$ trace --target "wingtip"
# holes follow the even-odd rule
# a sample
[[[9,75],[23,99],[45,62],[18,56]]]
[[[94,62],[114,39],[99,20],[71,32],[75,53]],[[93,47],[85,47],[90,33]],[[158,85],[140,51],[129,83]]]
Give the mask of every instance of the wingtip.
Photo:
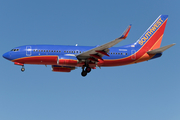
[[[169,45],[172,46],[176,45],[176,43],[172,43],[172,44]]]
[[[131,23],[124,32],[120,38],[122,39],[126,39],[128,35],[132,25]]]

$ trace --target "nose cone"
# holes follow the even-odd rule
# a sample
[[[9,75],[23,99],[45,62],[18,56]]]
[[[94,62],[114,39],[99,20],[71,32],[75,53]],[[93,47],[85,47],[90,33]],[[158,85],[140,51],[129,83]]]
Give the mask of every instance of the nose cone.
[[[10,56],[8,51],[7,53],[4,53],[3,56],[4,58],[10,60]]]

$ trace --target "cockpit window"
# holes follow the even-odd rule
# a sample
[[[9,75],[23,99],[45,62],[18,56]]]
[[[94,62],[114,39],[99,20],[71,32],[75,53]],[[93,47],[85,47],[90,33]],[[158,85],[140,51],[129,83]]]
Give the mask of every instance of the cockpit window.
[[[19,51],[19,49],[13,49],[10,51]]]

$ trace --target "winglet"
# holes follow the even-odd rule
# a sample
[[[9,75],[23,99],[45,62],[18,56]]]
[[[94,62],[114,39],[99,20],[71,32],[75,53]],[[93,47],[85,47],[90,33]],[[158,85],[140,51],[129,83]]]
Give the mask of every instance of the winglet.
[[[126,39],[126,38],[128,35],[132,25],[130,24],[124,32],[118,39]]]
[[[161,53],[171,47],[175,45],[175,43],[173,44],[171,44],[157,49],[146,52],[149,54],[154,54]]]

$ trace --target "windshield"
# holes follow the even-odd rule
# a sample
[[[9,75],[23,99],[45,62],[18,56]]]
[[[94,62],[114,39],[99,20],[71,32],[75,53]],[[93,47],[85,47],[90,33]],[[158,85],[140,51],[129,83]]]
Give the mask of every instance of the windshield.
[[[10,51],[19,51],[19,49],[13,49]]]

